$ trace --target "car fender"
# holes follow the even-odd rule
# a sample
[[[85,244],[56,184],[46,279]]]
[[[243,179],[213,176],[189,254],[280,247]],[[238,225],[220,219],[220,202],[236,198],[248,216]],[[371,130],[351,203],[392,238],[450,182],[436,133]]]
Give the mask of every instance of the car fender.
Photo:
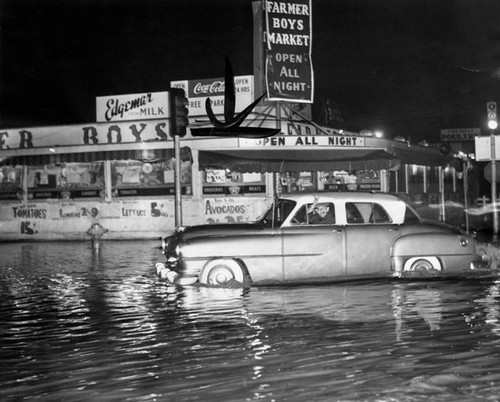
[[[392,249],[392,257],[409,256],[420,256],[433,255],[435,256],[452,254],[457,255],[467,255],[476,254],[475,240],[465,235],[464,236],[453,233],[416,233],[399,236],[394,242]]]
[[[391,252],[392,269],[397,272],[402,271],[404,264],[408,259],[416,257],[421,257],[425,259],[437,261],[433,258],[435,258],[444,266],[448,265],[447,260],[454,260],[462,258],[464,256],[474,257],[476,254],[475,240],[467,236],[454,233],[418,233],[404,235],[396,239],[393,244]]]

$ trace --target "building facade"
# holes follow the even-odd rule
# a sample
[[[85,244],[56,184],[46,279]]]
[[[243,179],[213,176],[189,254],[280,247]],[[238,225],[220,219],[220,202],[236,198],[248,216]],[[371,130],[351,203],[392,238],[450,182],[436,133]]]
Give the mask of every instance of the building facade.
[[[95,227],[104,239],[153,239],[167,235],[175,229],[175,165],[174,145],[166,119],[149,119],[124,122],[94,123],[83,125],[5,129],[0,131],[0,240],[80,240],[93,238]],[[430,201],[444,191],[444,168],[449,160],[436,149],[348,133],[303,122],[281,120],[279,135],[263,139],[208,137],[193,137],[189,132],[181,141],[180,163],[181,171],[181,216],[183,225],[254,220],[261,214],[276,195],[296,192],[354,190],[406,193],[413,201]],[[270,127],[278,124],[255,114],[247,124]],[[453,190],[460,194],[460,184]]]

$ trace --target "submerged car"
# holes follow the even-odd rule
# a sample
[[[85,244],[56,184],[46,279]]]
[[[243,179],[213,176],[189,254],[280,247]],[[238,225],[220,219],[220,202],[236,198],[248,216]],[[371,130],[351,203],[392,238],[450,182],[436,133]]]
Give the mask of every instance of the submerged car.
[[[164,239],[162,248],[167,261],[157,264],[157,272],[176,284],[185,285],[197,284],[216,285],[240,284],[245,285],[275,285],[321,283],[382,278],[440,278],[482,276],[489,273],[486,256],[477,255],[475,239],[456,228],[437,222],[422,220],[414,210],[401,199],[393,195],[382,193],[334,192],[299,194],[276,199],[262,217],[255,222],[228,224],[210,224],[177,228],[173,235]]]

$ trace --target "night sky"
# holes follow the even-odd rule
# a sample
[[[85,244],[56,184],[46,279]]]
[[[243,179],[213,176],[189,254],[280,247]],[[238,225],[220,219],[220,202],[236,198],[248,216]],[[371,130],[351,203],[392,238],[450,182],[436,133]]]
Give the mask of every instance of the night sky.
[[[95,96],[164,91],[172,80],[224,77],[224,57],[229,56],[235,75],[253,75],[253,21],[251,0],[0,0],[0,126],[4,128],[86,123],[95,121]],[[387,137],[404,136],[415,142],[425,138],[430,142],[438,142],[440,129],[478,127],[486,132],[486,101],[500,101],[500,0],[312,0],[313,22],[313,43],[312,56],[315,79],[315,101],[313,105],[313,119],[320,124],[326,99],[341,113],[342,120],[335,123],[336,128],[357,131],[365,128],[383,130]]]

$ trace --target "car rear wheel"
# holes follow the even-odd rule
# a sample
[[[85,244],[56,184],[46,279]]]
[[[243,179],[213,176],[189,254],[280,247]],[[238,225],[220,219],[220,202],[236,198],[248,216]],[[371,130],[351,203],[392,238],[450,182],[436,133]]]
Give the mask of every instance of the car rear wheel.
[[[243,270],[236,260],[224,259],[210,261],[206,266],[205,266],[200,276],[200,283],[208,285],[218,285],[216,286],[226,285],[230,283],[235,283],[243,284],[245,277]]]
[[[409,259],[404,266],[404,271],[417,272],[422,272],[420,273],[435,271],[441,271],[441,265],[439,261],[436,257],[415,257]]]

